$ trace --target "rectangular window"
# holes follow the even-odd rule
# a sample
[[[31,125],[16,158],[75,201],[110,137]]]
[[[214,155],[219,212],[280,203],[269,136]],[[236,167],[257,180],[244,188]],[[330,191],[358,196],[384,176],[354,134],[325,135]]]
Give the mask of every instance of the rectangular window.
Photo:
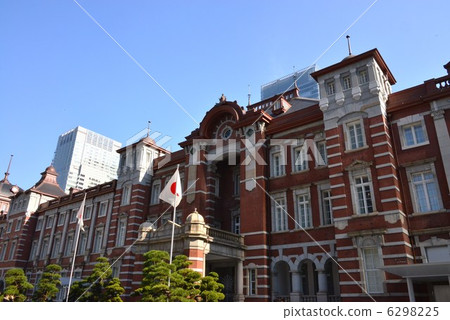
[[[327,81],[325,85],[326,87],[327,95],[330,95],[335,94],[336,90],[335,92],[335,85],[334,81],[328,81],[328,83]]]
[[[306,146],[300,146],[302,147],[297,147],[293,149],[293,154],[294,158],[293,165],[293,171],[296,172],[303,171],[308,169],[308,159],[307,150]]]
[[[99,212],[98,216],[101,217],[106,216],[107,210],[107,208],[108,202],[106,201],[102,202],[100,204]]]
[[[95,230],[94,241],[94,245],[93,252],[96,253],[100,252],[102,246],[103,234],[103,229],[100,228]]]
[[[20,219],[16,220],[15,231],[19,231],[21,229],[22,225],[22,218],[18,218]]]
[[[322,190],[321,194],[322,202],[322,221],[323,225],[329,225],[333,223],[332,208],[331,191],[329,190]]]
[[[53,247],[52,249],[52,253],[51,257],[54,258],[56,258],[59,254],[59,253],[61,246],[61,239],[60,237],[56,237],[54,241]]]
[[[93,207],[91,204],[90,206],[86,206],[85,208],[84,217],[83,215],[84,220],[90,220],[92,216]]]
[[[48,216],[46,225],[46,229],[52,228],[53,227],[54,217],[52,216]]]
[[[65,249],[64,254],[66,256],[70,256],[72,252],[74,243],[74,236],[75,235],[71,234],[67,236]]]
[[[302,228],[311,228],[312,226],[312,220],[310,206],[310,202],[309,195],[305,194],[298,194],[295,196],[296,206],[296,222],[299,223],[295,225],[297,229],[299,224]]]
[[[130,203],[131,191],[131,185],[125,185],[123,188],[122,194],[121,205],[128,205]]]
[[[327,151],[326,147],[326,143],[325,141],[321,141],[321,142],[316,143],[317,150],[316,153],[316,157],[315,162],[316,160],[316,166],[325,166],[328,164]]]
[[[70,218],[70,223],[73,223],[77,221],[77,213],[78,209],[73,209],[72,211],[71,209]]]
[[[347,137],[348,148],[354,150],[352,149],[357,149],[363,147],[365,144],[362,126],[360,121],[355,121],[357,122],[352,122],[347,124],[347,129],[348,139]]]
[[[58,224],[56,225],[60,226],[64,225],[65,221],[66,213],[64,212],[62,213],[60,213],[58,219]]]
[[[34,240],[31,247],[29,259],[30,261],[34,260],[36,254],[37,246],[37,240]]]
[[[232,224],[233,228],[233,232],[237,234],[240,234],[240,216],[239,214],[235,214],[232,219],[233,219]]]
[[[77,254],[79,255],[83,255],[86,249],[87,240],[88,230],[86,229],[83,233],[81,230],[80,238],[77,250]]]
[[[7,227],[7,233],[10,233],[12,229],[13,221],[9,221]]]
[[[116,242],[116,246],[124,246],[125,242],[126,234],[126,222],[127,224],[126,218],[121,218],[118,222],[117,233]]]
[[[364,84],[369,82],[368,72],[367,69],[363,69],[358,72],[358,78],[359,84]]]
[[[434,174],[430,171],[421,172],[412,174],[412,183],[414,190],[414,196],[416,204],[416,208],[419,212],[423,212],[436,211],[441,209],[440,203],[439,192]]]
[[[271,175],[272,177],[276,177],[284,175],[284,168],[283,159],[282,155],[280,151],[275,151],[271,152]]]
[[[257,289],[256,291],[257,286],[257,282],[256,269],[249,269],[248,272],[248,286],[249,284],[248,290],[248,294],[251,295],[256,295],[257,293]]]
[[[4,261],[5,259],[6,252],[7,248],[7,244],[5,242],[2,247],[2,249],[0,253],[0,261]]]
[[[273,227],[273,231],[283,231],[288,229],[287,217],[286,208],[286,201],[283,196],[278,198],[275,198],[272,202]]]
[[[234,185],[233,192],[234,190],[234,195],[237,196],[240,194],[240,174],[235,172],[233,181]]]
[[[383,293],[383,276],[382,271],[377,268],[383,267],[380,258],[377,247],[370,247],[368,248],[363,248],[362,251],[364,267],[365,278],[366,282],[366,290],[370,293]]]
[[[408,147],[413,146],[420,145],[424,144],[428,142],[423,123],[422,122],[419,122],[415,123],[402,126],[403,138],[404,146]]]
[[[35,231],[36,229],[36,231],[40,231],[42,229],[43,221],[43,217],[39,217],[37,223]]]
[[[47,238],[42,241],[40,256],[40,259],[44,259],[47,256],[49,244],[49,239]]]
[[[357,200],[357,214],[365,214],[373,212],[373,207],[371,187],[368,176],[361,176],[355,178],[355,188]]]
[[[159,196],[161,192],[161,185],[159,181],[158,183],[154,183],[152,189],[151,200],[150,204],[158,204],[159,202]]]
[[[349,75],[342,77],[343,89],[346,90],[351,89],[352,85],[351,87],[351,79]]]
[[[11,243],[11,245],[9,253],[8,260],[13,260],[15,256],[16,244],[15,240],[14,242]]]

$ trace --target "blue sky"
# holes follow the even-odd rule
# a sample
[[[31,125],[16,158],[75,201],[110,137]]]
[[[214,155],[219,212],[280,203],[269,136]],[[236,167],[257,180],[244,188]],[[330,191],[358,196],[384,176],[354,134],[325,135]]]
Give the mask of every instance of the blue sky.
[[[80,125],[124,143],[152,120],[152,129],[173,138],[165,146],[177,150],[180,143],[198,124],[185,114],[76,4],[73,0],[0,0],[0,97],[1,115],[0,170],[6,170],[10,154],[15,154],[11,169],[10,181],[25,189],[37,182],[42,171],[51,163],[58,135]],[[373,0],[309,1],[251,1],[235,0],[223,1],[77,0],[199,123],[223,92],[230,99],[246,106],[249,84],[253,102],[259,101],[261,85],[292,72],[294,65],[298,70],[311,64],[372,4]],[[347,33],[351,35],[353,54],[378,48],[398,82],[392,89],[396,91],[419,84],[428,79],[444,75],[443,65],[450,60],[450,34],[448,24],[449,1],[379,0]],[[317,63],[321,68],[337,62],[347,55],[345,34]]]

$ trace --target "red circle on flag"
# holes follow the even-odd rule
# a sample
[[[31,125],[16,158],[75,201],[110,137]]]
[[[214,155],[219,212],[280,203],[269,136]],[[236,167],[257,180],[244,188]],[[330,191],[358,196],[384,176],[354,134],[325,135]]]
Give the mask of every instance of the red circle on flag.
[[[170,188],[171,193],[175,195],[176,191],[176,182],[173,182]]]

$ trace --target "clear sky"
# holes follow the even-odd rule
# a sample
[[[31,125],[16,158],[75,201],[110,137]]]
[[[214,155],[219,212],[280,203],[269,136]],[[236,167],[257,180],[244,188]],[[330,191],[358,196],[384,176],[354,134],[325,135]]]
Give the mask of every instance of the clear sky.
[[[0,0],[0,108],[1,112],[0,173],[6,170],[10,154],[14,154],[9,180],[25,189],[30,188],[40,177],[40,173],[51,163],[59,135],[79,125],[124,143],[131,137],[146,127],[148,119],[152,121],[152,129],[173,138],[164,146],[179,149],[178,144],[193,130],[223,93],[231,100],[246,106],[249,84],[253,103],[260,99],[260,85],[312,64],[375,0],[308,1],[296,0],[259,1],[231,0],[225,1],[77,0],[80,5],[167,90],[195,120],[191,119],[125,52],[72,0]],[[450,60],[450,29],[448,25],[449,0],[378,0],[347,33],[351,35],[353,53],[358,54],[377,47],[399,83],[392,88],[397,91],[446,74],[442,66]],[[347,55],[345,35],[316,62],[321,68],[337,62]]]

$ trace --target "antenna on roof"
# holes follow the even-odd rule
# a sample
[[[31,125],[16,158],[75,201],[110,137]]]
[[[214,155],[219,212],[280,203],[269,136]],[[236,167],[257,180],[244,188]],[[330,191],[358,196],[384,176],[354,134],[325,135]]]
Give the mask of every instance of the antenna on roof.
[[[252,105],[251,104],[251,98],[250,85],[248,85],[248,106]]]
[[[9,173],[10,167],[12,161],[13,155],[12,156],[11,154],[10,159],[7,170],[5,173],[4,182],[7,182],[8,180]]]
[[[349,35],[346,36],[348,45],[349,56],[353,55],[352,54],[351,50],[350,37]]]
[[[150,127],[151,121],[148,121],[147,136],[148,138],[150,134]]]

